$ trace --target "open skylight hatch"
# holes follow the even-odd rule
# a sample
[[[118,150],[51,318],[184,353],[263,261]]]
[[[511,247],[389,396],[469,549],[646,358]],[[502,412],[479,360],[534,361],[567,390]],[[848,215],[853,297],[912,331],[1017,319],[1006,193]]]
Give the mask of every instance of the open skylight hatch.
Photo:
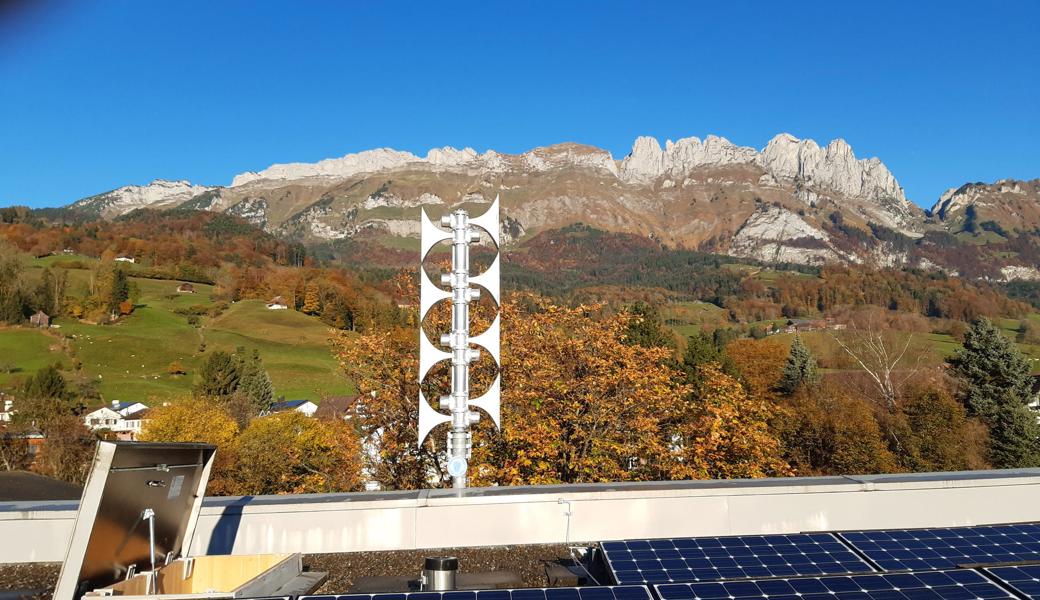
[[[79,507],[70,544],[54,594],[54,600],[80,600],[84,598],[116,596],[129,600],[136,598],[190,599],[201,598],[238,598],[307,593],[320,584],[324,574],[303,574],[300,553],[232,556],[189,556],[189,552],[217,447],[195,443],[159,443],[99,442]]]

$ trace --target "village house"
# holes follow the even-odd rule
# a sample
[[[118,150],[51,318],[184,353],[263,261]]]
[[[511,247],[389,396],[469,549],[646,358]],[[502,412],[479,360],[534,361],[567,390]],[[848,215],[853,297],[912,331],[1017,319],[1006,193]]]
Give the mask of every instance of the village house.
[[[1035,412],[1038,423],[1040,423],[1040,374],[1035,374],[1031,376],[1031,393],[1030,400],[1027,405],[1031,409]]]
[[[273,298],[265,307],[269,310],[285,310],[288,308],[283,297],[279,295]]]
[[[46,328],[50,326],[51,317],[44,312],[44,311],[40,310],[33,314],[30,318],[30,324],[35,327]]]
[[[0,409],[0,422],[11,422],[15,412],[13,399],[0,391],[0,399],[2,399],[2,409]]]
[[[356,404],[357,395],[342,395],[340,396],[331,396],[323,398],[316,411],[314,417],[321,419],[327,419],[344,420],[349,418],[348,410]]]
[[[272,403],[271,408],[264,414],[273,414],[292,411],[301,413],[308,417],[313,417],[318,409],[318,405],[308,400],[289,400],[287,401],[280,401]]]
[[[796,333],[822,330],[827,328],[827,322],[819,319],[792,319],[787,322],[784,332],[789,333]]]
[[[93,431],[106,430],[114,434],[118,440],[135,441],[140,434],[147,416],[148,407],[142,403],[138,402],[112,401],[111,404],[96,409],[84,415],[84,424]]]
[[[186,282],[179,285],[176,290],[179,293],[188,293],[195,294],[196,292],[195,286],[191,283]]]

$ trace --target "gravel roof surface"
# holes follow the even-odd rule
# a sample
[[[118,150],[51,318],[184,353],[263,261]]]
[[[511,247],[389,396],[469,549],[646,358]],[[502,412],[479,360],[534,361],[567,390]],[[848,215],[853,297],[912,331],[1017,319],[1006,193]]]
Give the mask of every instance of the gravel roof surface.
[[[519,545],[512,546],[447,549],[321,554],[304,555],[305,570],[329,572],[329,577],[316,593],[347,592],[359,578],[374,576],[404,576],[418,577],[423,565],[423,558],[429,556],[450,555],[459,557],[459,573],[502,571],[512,571],[521,578],[526,587],[544,587],[547,583],[544,568],[544,562],[569,556],[568,545]],[[59,563],[0,564],[0,592],[19,590],[47,590],[39,598],[49,600],[60,569]]]
[[[359,578],[373,576],[396,576],[405,575],[418,578],[423,566],[423,558],[430,556],[447,555],[459,557],[459,573],[475,572],[508,571],[516,573],[527,587],[545,587],[547,582],[544,567],[544,562],[569,556],[567,545],[519,545],[511,546],[378,552],[318,554],[304,556],[304,567],[313,571],[329,571],[329,579],[319,588],[318,593],[347,592]]]

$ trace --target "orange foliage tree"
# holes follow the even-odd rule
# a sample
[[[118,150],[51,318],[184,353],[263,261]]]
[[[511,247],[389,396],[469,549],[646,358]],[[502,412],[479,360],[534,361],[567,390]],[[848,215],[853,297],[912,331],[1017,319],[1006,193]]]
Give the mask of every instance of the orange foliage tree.
[[[788,461],[803,475],[882,473],[898,470],[896,458],[889,449],[871,403],[852,394],[842,381],[830,377],[813,389],[802,388],[783,401],[787,410],[782,412],[777,426],[784,446],[784,453]]]
[[[534,314],[521,314],[516,304],[504,306],[503,433],[483,435],[474,451],[475,483],[506,485],[658,479],[672,477],[677,465],[669,443],[669,426],[681,412],[687,390],[677,372],[664,363],[672,354],[666,348],[648,348],[622,344],[630,316],[622,313],[600,321],[590,318],[588,307],[568,309],[542,303]]]
[[[520,296],[502,306],[502,432],[497,432],[486,417],[476,426],[470,475],[472,485],[506,485],[735,476],[747,477],[790,474],[766,422],[771,410],[764,402],[750,400],[736,381],[713,370],[705,395],[691,401],[691,390],[674,367],[671,349],[625,344],[630,316],[626,313],[604,315],[599,306],[560,307],[533,296]],[[341,334],[334,340],[342,367],[361,392],[351,412],[370,449],[371,471],[386,488],[419,488],[443,482],[443,425],[420,447],[417,442],[417,339],[415,329],[397,328],[363,335]],[[423,383],[424,394],[431,399],[447,389],[447,369],[435,368]],[[473,396],[479,395],[492,380],[494,369],[485,361],[474,370]],[[474,332],[480,332],[488,318],[476,309]],[[442,325],[446,315],[436,312],[431,320]]]
[[[694,401],[688,407],[689,415],[679,427],[682,465],[677,473],[687,478],[746,478],[793,475],[792,469],[782,457],[780,443],[767,424],[774,411],[767,401],[750,396],[737,380],[723,372],[718,364],[710,363],[701,367],[701,382]]]
[[[728,343],[724,351],[739,371],[742,381],[751,397],[759,399],[773,399],[776,395],[774,389],[782,374],[789,352],[789,344],[779,339],[774,337],[761,340],[745,338]]]

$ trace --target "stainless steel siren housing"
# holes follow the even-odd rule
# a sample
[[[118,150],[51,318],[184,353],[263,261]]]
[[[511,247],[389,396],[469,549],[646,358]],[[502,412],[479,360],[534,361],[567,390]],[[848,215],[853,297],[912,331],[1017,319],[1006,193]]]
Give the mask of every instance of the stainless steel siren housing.
[[[481,409],[491,417],[496,426],[500,428],[500,374],[486,392],[477,399],[470,399],[469,365],[479,359],[480,350],[469,347],[473,344],[486,350],[500,368],[500,314],[496,316],[490,327],[482,334],[471,337],[469,329],[469,304],[480,298],[479,286],[487,290],[496,304],[500,306],[500,279],[499,198],[480,217],[470,218],[466,210],[458,209],[441,218],[440,228],[431,221],[425,211],[421,208],[421,245],[420,274],[419,381],[420,385],[435,363],[451,360],[451,394],[440,397],[440,409],[450,408],[450,414],[442,413],[432,407],[420,390],[419,395],[418,444],[422,444],[433,428],[442,423],[450,422],[451,426],[448,436],[448,470],[455,488],[466,488],[466,474],[472,446],[471,427],[481,416],[470,407]],[[449,350],[442,350],[429,340],[422,329],[421,323],[433,305],[442,300],[450,300],[452,304],[452,329],[437,341]],[[451,291],[443,290],[431,280],[422,267],[422,263],[433,246],[442,241],[450,241],[452,245],[452,270],[440,276],[441,285],[451,285]],[[469,246],[481,238],[478,228],[486,231],[499,251],[489,268],[482,274],[471,277],[469,266]]]

